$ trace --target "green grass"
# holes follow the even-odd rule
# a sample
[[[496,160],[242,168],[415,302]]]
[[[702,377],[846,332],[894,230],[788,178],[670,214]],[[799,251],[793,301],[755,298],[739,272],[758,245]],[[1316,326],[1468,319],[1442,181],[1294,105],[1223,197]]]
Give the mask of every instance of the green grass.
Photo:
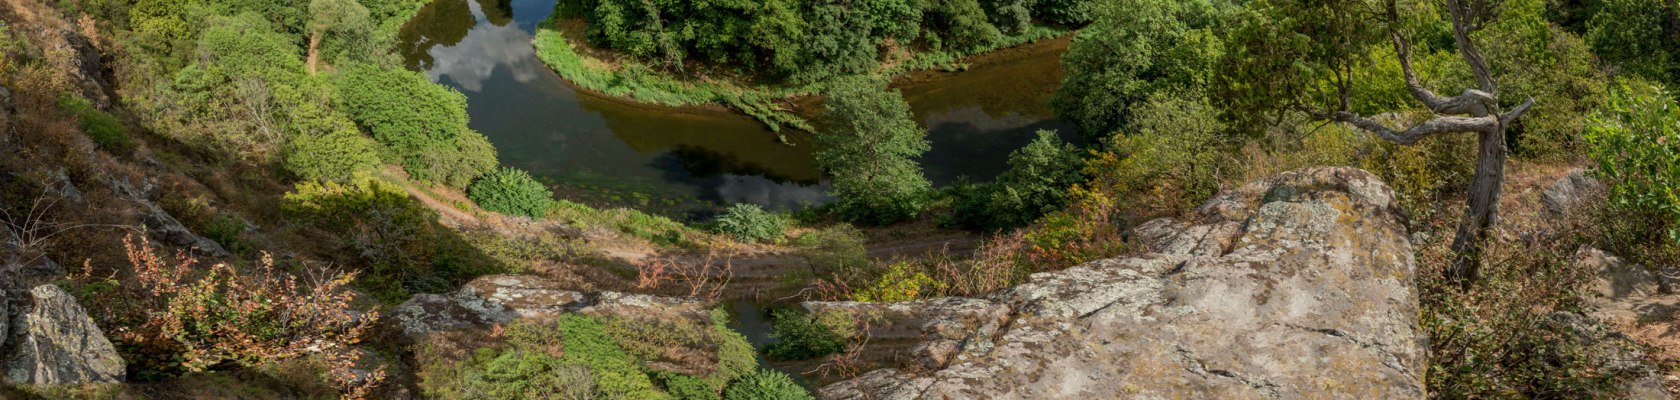
[[[59,107],[75,116],[82,131],[88,135],[93,142],[106,151],[115,154],[122,154],[127,152],[133,147],[126,128],[119,119],[112,115],[97,109],[89,101],[70,94],[65,94],[59,98]]]

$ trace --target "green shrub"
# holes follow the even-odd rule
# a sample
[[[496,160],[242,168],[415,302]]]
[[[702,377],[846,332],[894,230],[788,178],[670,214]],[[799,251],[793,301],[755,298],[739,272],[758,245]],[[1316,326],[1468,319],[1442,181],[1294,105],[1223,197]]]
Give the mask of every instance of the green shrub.
[[[479,176],[496,167],[495,150],[484,136],[469,129],[465,96],[451,89],[431,82],[422,74],[401,69],[387,69],[365,64],[347,66],[335,81],[338,93],[335,104],[383,145],[387,153],[382,158],[400,163],[417,180],[438,182],[455,188],[464,188]]]
[[[1096,21],[1078,33],[1062,58],[1062,66],[1066,71],[1064,81],[1052,99],[1052,105],[1063,118],[1079,125],[1083,134],[1090,138],[1104,138],[1123,129],[1132,118],[1133,109],[1158,93],[1179,94],[1201,90],[1213,75],[1213,68],[1225,51],[1218,30],[1223,22],[1223,9],[1210,0],[1116,0],[1095,3]]]
[[[721,308],[715,308],[709,311],[713,329],[717,331],[722,340],[717,347],[717,364],[714,372],[702,378],[716,391],[722,391],[729,383],[749,374],[758,366],[758,355],[756,350],[743,334],[734,331],[727,327],[729,317],[727,312]]]
[[[815,399],[804,388],[795,383],[791,377],[778,371],[767,369],[761,369],[732,384],[724,393],[724,398],[730,400],[798,400]]]
[[[1680,32],[1673,27],[1676,20],[1680,20],[1680,6],[1668,0],[1604,0],[1595,14],[1588,22],[1588,31],[1585,36],[1593,51],[1606,61],[1616,64],[1622,70],[1653,80],[1670,84],[1680,84]]]
[[[771,335],[777,341],[764,348],[766,355],[779,360],[805,360],[845,351],[845,337],[836,332],[840,328],[838,322],[792,309],[778,309],[772,312],[773,328]]]
[[[526,171],[510,168],[503,168],[482,176],[468,188],[468,197],[485,209],[506,214],[536,218],[545,215],[552,202],[552,192],[544,185],[535,181]]]
[[[377,144],[363,135],[352,125],[340,125],[340,129],[333,129],[321,134],[307,134],[294,137],[290,140],[290,146],[285,156],[285,168],[301,179],[339,182],[348,182],[357,177],[372,173],[379,167],[380,163],[376,148]]]
[[[945,284],[929,275],[925,272],[918,269],[918,265],[902,261],[890,265],[885,272],[871,283],[855,291],[850,300],[865,302],[895,302],[916,300],[931,297],[943,289]]]
[[[59,98],[59,107],[72,115],[78,120],[80,128],[98,147],[114,154],[123,154],[129,151],[132,145],[125,126],[115,116],[99,110],[86,100],[72,94],[65,94]]]
[[[663,384],[665,391],[677,400],[721,400],[719,392],[703,380],[691,376],[661,371],[657,371],[654,376]]]
[[[593,396],[595,389],[594,379],[588,368],[583,366],[565,364],[560,359],[543,352],[517,349],[498,350],[487,348],[477,349],[472,360],[460,367],[464,373],[460,383],[451,387],[433,386],[436,391],[433,395],[441,398],[460,399],[484,398],[491,399],[541,398],[546,399],[585,399]]]
[[[869,262],[865,245],[866,238],[860,230],[848,224],[840,224],[805,234],[796,239],[795,244],[805,248],[798,253],[807,263],[811,270],[818,278],[847,269],[866,266]]]
[[[909,106],[898,91],[885,88],[883,83],[864,79],[854,79],[837,84],[825,100],[823,115],[824,127],[816,135],[819,147],[816,156],[818,163],[833,179],[828,192],[837,198],[834,206],[840,216],[848,220],[876,224],[886,224],[914,217],[925,208],[930,187],[916,158],[930,149],[923,129],[915,122]]]
[[[1037,140],[1011,154],[1008,161],[1011,168],[999,176],[994,184],[963,187],[958,186],[952,218],[957,224],[969,229],[990,231],[1027,225],[1045,214],[1062,209],[1067,204],[1067,188],[1084,180],[1079,148],[1064,143],[1052,132],[1040,131]]]
[[[747,242],[760,242],[781,237],[786,228],[785,223],[780,217],[765,211],[759,206],[754,204],[735,204],[725,214],[717,218],[715,222],[719,232],[731,236],[740,241]]]
[[[1658,218],[1652,225],[1672,244],[1680,244],[1680,105],[1672,94],[1660,87],[1642,87],[1636,83],[1624,85],[1615,91],[1603,110],[1593,117],[1585,136],[1589,146],[1589,153],[1597,165],[1595,173],[1610,183],[1610,203],[1613,207]]]
[[[575,314],[567,314],[560,317],[558,323],[565,351],[561,359],[566,363],[587,366],[594,376],[598,393],[608,398],[658,399],[668,397],[653,386],[652,380],[641,370],[637,361],[621,348],[607,332],[606,327],[600,320]]]

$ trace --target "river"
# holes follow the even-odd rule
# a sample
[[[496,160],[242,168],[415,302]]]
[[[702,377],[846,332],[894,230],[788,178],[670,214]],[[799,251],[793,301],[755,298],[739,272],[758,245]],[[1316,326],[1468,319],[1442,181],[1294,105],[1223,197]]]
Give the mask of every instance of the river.
[[[535,28],[552,10],[555,0],[434,0],[399,32],[399,48],[409,69],[425,72],[432,79],[467,95],[471,128],[485,134],[497,148],[501,164],[525,169],[555,189],[559,197],[597,206],[628,206],[680,218],[703,216],[730,203],[753,203],[782,211],[827,201],[823,178],[813,159],[814,144],[807,133],[790,134],[786,145],[761,124],[741,114],[712,109],[649,106],[578,90],[550,70],[536,57],[530,41]],[[928,129],[932,150],[921,159],[926,175],[936,185],[946,185],[964,176],[981,182],[1005,170],[1008,153],[1032,140],[1039,129],[1059,130],[1064,138],[1074,137],[1071,126],[1056,119],[1047,102],[1061,77],[1058,59],[1067,39],[1057,39],[997,53],[968,71],[957,73],[915,72],[897,82],[920,122]]]

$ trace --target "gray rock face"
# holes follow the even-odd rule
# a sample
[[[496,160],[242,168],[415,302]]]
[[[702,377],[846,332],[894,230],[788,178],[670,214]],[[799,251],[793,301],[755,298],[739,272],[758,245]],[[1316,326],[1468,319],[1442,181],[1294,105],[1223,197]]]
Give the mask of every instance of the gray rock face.
[[[1659,281],[1667,278],[1653,270],[1627,262],[1595,248],[1583,247],[1576,252],[1574,262],[1581,267],[1596,270],[1598,275],[1589,300],[1592,311],[1586,315],[1560,313],[1553,318],[1569,327],[1577,334],[1576,340],[1589,345],[1590,351],[1596,353],[1592,359],[1605,361],[1601,368],[1634,377],[1623,385],[1629,399],[1671,399],[1662,384],[1662,374],[1645,363],[1646,358],[1626,335],[1606,331],[1605,325],[1614,325],[1645,340],[1657,339],[1669,336],[1680,324],[1675,322],[1676,304],[1680,304],[1680,294],[1665,293]]]
[[[61,384],[122,382],[125,375],[125,364],[112,345],[71,296],[55,285],[48,284],[35,287],[29,291],[27,311],[11,317],[4,361],[5,379],[10,384]]]
[[[1544,209],[1553,216],[1560,216],[1589,198],[1603,193],[1605,186],[1597,180],[1586,175],[1583,170],[1577,169],[1559,180],[1542,193],[1541,199]]]
[[[1422,398],[1425,347],[1416,323],[1418,310],[1413,253],[1391,190],[1368,172],[1343,168],[1313,168],[1251,183],[1206,203],[1194,221],[1158,221],[1142,226],[1133,236],[1154,252],[1135,257],[1096,261],[1062,271],[1034,274],[1027,283],[983,299],[946,299],[887,305],[840,305],[852,309],[880,308],[898,315],[922,315],[920,324],[907,320],[926,348],[918,371],[883,369],[821,388],[821,397],[836,399],[1379,398]],[[812,308],[835,308],[832,304],[807,304]]]
[[[708,317],[703,303],[693,300],[612,292],[586,293],[562,289],[557,283],[540,277],[520,275],[492,275],[477,278],[450,295],[422,294],[416,295],[393,310],[391,319],[406,337],[412,340],[434,332],[488,327],[495,324],[504,324],[519,318],[543,319],[555,317],[563,313],[578,313],[597,316],[631,316],[655,318],[688,318],[706,322]]]

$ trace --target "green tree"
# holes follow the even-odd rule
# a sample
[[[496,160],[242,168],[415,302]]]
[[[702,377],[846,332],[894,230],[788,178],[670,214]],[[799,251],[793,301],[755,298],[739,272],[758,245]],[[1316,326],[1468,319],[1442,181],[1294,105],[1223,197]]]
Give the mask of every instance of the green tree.
[[[1224,49],[1219,30],[1228,7],[1219,5],[1212,0],[1116,0],[1095,5],[1097,20],[1078,33],[1061,61],[1065,72],[1063,84],[1051,101],[1061,116],[1079,125],[1087,137],[1102,138],[1121,129],[1128,120],[1133,108],[1156,92],[1177,92],[1198,90],[1207,84]]]
[[[374,172],[380,164],[375,143],[364,135],[349,121],[342,119],[337,128],[316,134],[302,134],[290,138],[290,145],[285,157],[285,167],[292,173],[302,179],[338,182],[348,182],[357,177]]]
[[[307,68],[312,75],[317,70],[323,38],[330,33],[340,33],[341,42],[345,43],[348,50],[368,50],[352,44],[362,42],[370,34],[373,28],[368,9],[354,0],[311,0],[308,7],[310,18],[308,29]]]
[[[1617,90],[1606,108],[1596,115],[1585,135],[1589,144],[1589,155],[1597,164],[1596,173],[1610,183],[1610,205],[1636,215],[1654,217],[1648,237],[1666,237],[1669,245],[1680,245],[1680,104],[1671,93],[1661,87],[1640,87],[1640,83],[1629,83]]]
[[[1010,168],[998,177],[994,184],[981,186],[958,196],[953,217],[957,223],[969,229],[984,230],[996,230],[1027,225],[1041,216],[1061,209],[1067,204],[1067,189],[1085,179],[1082,171],[1084,164],[1080,157],[1081,150],[1060,140],[1052,131],[1040,131],[1036,140],[1012,153],[1008,160]]]
[[[512,168],[503,168],[479,177],[468,189],[467,194],[472,200],[485,209],[506,214],[536,218],[545,215],[552,202],[552,192],[544,185],[536,181],[525,171]]]
[[[1588,28],[1586,39],[1596,54],[1627,72],[1670,84],[1680,84],[1680,4],[1670,0],[1603,0],[1600,7],[1587,22]]]
[[[480,175],[493,169],[496,164],[495,150],[485,137],[468,129],[465,96],[451,89],[431,82],[421,73],[403,70],[389,70],[363,64],[348,66],[336,80],[338,92],[336,104],[386,148],[384,159],[399,161],[416,180],[437,182],[462,189]]]
[[[925,0],[924,27],[924,38],[929,40],[932,48],[944,50],[969,51],[991,45],[1002,39],[1002,32],[995,26],[991,24],[984,9],[977,0]]]
[[[910,108],[899,92],[885,88],[883,83],[860,79],[854,79],[842,83],[832,90],[824,104],[824,128],[816,136],[819,146],[817,161],[832,178],[829,192],[837,198],[836,210],[844,219],[877,224],[891,223],[916,216],[926,205],[926,192],[931,188],[915,158],[931,149],[923,129],[913,120]]]
[[[1433,15],[1433,4],[1390,1],[1385,3],[1331,4],[1308,0],[1268,0],[1244,4],[1247,12],[1233,30],[1227,68],[1220,76],[1220,97],[1232,119],[1254,123],[1253,129],[1265,129],[1268,116],[1305,115],[1315,119],[1349,124],[1389,141],[1409,145],[1429,136],[1447,134],[1475,134],[1478,138],[1476,173],[1468,191],[1468,206],[1453,243],[1454,263],[1447,273],[1458,283],[1468,288],[1479,274],[1481,242],[1496,217],[1507,154],[1506,135],[1510,127],[1535,103],[1532,98],[1514,106],[1502,101],[1497,78],[1478,40],[1500,17],[1504,6],[1495,0],[1445,0],[1453,46],[1473,80],[1473,86],[1452,97],[1438,95],[1426,86],[1412,64],[1413,41],[1419,29],[1418,19]],[[1428,121],[1397,129],[1351,108],[1352,91],[1365,86],[1357,71],[1369,61],[1372,49],[1384,43],[1392,44],[1407,92],[1433,116]]]

